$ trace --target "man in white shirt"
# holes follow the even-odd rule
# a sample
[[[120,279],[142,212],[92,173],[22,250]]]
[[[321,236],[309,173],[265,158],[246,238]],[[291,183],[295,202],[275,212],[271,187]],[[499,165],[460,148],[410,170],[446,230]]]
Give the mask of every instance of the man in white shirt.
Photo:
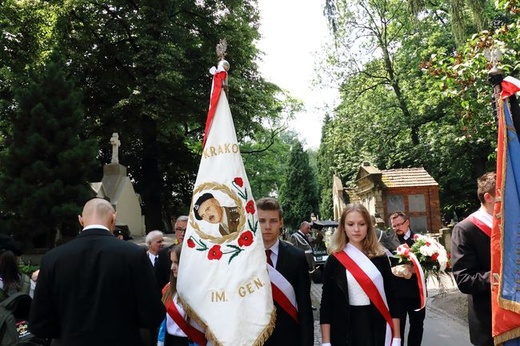
[[[404,346],[406,341],[406,346],[421,346],[424,329],[425,312],[426,308],[420,309],[421,303],[420,292],[416,275],[414,272],[409,278],[395,277],[394,281],[396,289],[396,295],[401,308],[400,315],[400,322],[402,345]],[[410,219],[403,211],[397,211],[390,216],[391,225],[396,234],[400,244],[407,244],[410,248],[415,241],[414,238],[414,233],[410,228]],[[409,327],[408,335],[405,336],[405,329],[407,316],[408,317]],[[397,261],[392,261],[393,266],[397,264]]]
[[[495,172],[488,172],[477,179],[477,195],[481,204],[480,208],[454,227],[452,234],[452,268],[454,277],[460,291],[468,295],[468,315],[470,338],[472,344],[478,346],[494,346],[491,328],[492,324],[491,317],[491,260],[490,237],[493,224],[493,210],[495,202],[496,176]]]
[[[162,231],[155,230],[148,233],[145,239],[148,250],[147,253],[150,260],[154,269],[158,262],[159,252],[163,247],[164,235]]]
[[[256,201],[258,215],[258,219],[266,252],[267,261],[286,281],[292,289],[287,291],[290,296],[295,298],[297,309],[297,323],[291,315],[291,309],[285,309],[274,296],[274,302],[277,312],[275,327],[272,333],[263,346],[312,346],[314,342],[314,324],[311,305],[310,292],[310,281],[304,252],[284,241],[280,241],[280,235],[283,224],[283,213],[279,202],[273,198],[263,198]],[[272,283],[277,283],[271,278]]]

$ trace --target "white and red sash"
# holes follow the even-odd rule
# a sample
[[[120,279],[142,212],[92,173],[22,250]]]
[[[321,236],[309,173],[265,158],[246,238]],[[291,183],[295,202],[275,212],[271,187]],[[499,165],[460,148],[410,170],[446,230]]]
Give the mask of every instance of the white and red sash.
[[[271,265],[267,264],[268,273],[270,278],[272,291],[273,299],[278,305],[296,321],[296,323],[299,323],[297,302],[295,292],[293,287],[287,279]]]
[[[374,305],[385,319],[386,323],[385,346],[391,345],[393,334],[393,324],[385,294],[383,281],[381,274],[376,266],[358,249],[348,242],[344,250],[333,254],[346,269],[350,272]]]
[[[204,333],[194,327],[187,322],[185,318],[181,315],[177,306],[173,299],[169,299],[165,305],[167,313],[177,325],[187,336],[190,340],[194,341],[201,346],[206,346],[207,340]],[[163,294],[168,289],[170,284],[168,283],[163,289]]]
[[[468,216],[467,219],[471,222],[484,233],[489,237],[491,237],[492,221],[492,220],[486,212],[480,209]]]
[[[415,255],[410,251],[409,255],[408,255],[411,262],[412,262],[416,275],[418,284],[420,299],[420,307],[414,311],[418,311],[424,308],[425,308],[426,302],[427,291],[426,286],[426,276],[419,261]]]

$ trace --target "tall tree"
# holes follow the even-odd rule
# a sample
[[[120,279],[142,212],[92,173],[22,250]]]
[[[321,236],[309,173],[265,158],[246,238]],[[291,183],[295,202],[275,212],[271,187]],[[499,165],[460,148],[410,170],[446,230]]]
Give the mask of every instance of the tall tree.
[[[342,177],[345,185],[351,183],[360,163],[366,160],[383,169],[423,166],[439,182],[441,202],[446,213],[464,213],[474,200],[474,190],[469,188],[476,177],[493,164],[489,161],[493,146],[493,124],[489,122],[489,102],[482,103],[482,93],[476,89],[468,90],[464,105],[460,101],[461,94],[446,85],[453,82],[446,74],[471,74],[466,67],[461,65],[445,74],[429,67],[441,58],[455,62],[459,57],[451,55],[456,46],[451,33],[445,24],[451,20],[446,12],[425,12],[420,23],[411,23],[405,10],[407,1],[376,1],[360,3],[353,1],[340,1],[337,23],[345,26],[338,27],[333,60],[340,71],[349,71],[342,74],[342,102],[325,127],[320,154],[320,180],[336,173]],[[365,21],[356,21],[360,13],[364,13]],[[462,89],[469,84],[461,83]],[[437,76],[444,76],[441,82]],[[454,98],[446,98],[447,93]]]
[[[97,165],[96,157],[97,151],[95,141],[79,139],[83,121],[82,96],[66,71],[66,66],[59,54],[54,53],[43,70],[31,70],[26,83],[19,85],[14,89],[17,101],[15,115],[11,122],[12,126],[10,135],[7,139],[8,149],[1,158],[3,173],[0,179],[0,193],[2,197],[2,210],[12,211],[5,229],[28,245],[34,241],[38,246],[52,246],[58,232],[58,238],[71,238],[76,236],[79,228],[77,216],[86,200],[94,195],[87,181],[87,177]]]
[[[294,230],[299,228],[300,223],[305,220],[310,221],[311,213],[318,214],[318,210],[319,200],[317,188],[317,182],[314,170],[310,167],[308,154],[303,149],[301,142],[297,141],[292,146],[286,177],[280,189],[280,194],[279,198],[284,211],[284,224],[289,228]]]
[[[255,132],[262,130],[261,122],[264,117],[276,117],[278,104],[273,101],[277,87],[264,81],[258,74],[255,62],[258,51],[253,45],[258,36],[258,12],[252,1],[210,1],[204,2],[147,0],[139,2],[115,0],[101,2],[81,0],[69,3],[62,9],[55,34],[71,59],[71,66],[81,78],[87,101],[85,105],[89,123],[84,136],[97,136],[106,159],[106,140],[112,132],[118,132],[124,142],[121,163],[129,167],[129,172],[136,184],[136,190],[143,198],[146,227],[147,231],[163,227],[165,213],[180,214],[188,211],[200,150],[200,142],[207,112],[211,79],[207,68],[216,63],[215,46],[221,37],[228,40],[228,59],[231,63],[229,78],[231,106],[239,138],[246,136],[253,137]]]
[[[36,65],[55,45],[63,52],[84,96],[85,120],[82,137],[97,139],[100,150],[98,158],[101,164],[109,162],[110,154],[108,140],[112,132],[118,132],[122,141],[120,163],[126,166],[138,192],[142,196],[147,230],[162,228],[166,217],[188,212],[200,155],[202,134],[207,113],[211,79],[208,69],[216,63],[215,46],[222,37],[228,40],[227,58],[231,64],[229,77],[230,103],[239,139],[252,139],[264,130],[264,119],[277,119],[283,107],[275,95],[279,90],[278,86],[267,82],[259,75],[256,63],[259,52],[254,43],[259,38],[258,27],[259,16],[255,0],[228,1],[152,0],[139,1],[119,0],[98,1],[80,0],[62,2],[54,1],[25,1],[5,0],[0,8],[0,21],[3,25],[2,42],[6,48],[0,52],[0,98],[1,112],[9,113],[10,81],[15,81],[26,67]],[[101,180],[100,170],[89,179]],[[3,79],[11,72],[10,79]]]

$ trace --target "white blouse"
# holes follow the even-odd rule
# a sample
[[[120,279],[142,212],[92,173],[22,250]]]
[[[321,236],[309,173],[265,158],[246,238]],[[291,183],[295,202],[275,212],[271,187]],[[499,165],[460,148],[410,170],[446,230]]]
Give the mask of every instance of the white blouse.
[[[348,291],[349,301],[349,305],[354,306],[363,306],[370,305],[370,300],[362,288],[351,273],[346,269],[347,279]]]

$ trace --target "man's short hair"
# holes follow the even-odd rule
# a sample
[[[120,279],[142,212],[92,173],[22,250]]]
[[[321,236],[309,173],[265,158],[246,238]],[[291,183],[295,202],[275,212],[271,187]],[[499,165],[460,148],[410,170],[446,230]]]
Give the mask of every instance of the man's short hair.
[[[199,215],[198,211],[201,205],[206,201],[210,199],[214,199],[214,198],[213,194],[209,193],[204,193],[198,198],[194,205],[193,209],[195,216],[196,219],[200,221],[203,218]]]
[[[148,246],[152,243],[153,239],[154,239],[157,237],[162,237],[164,236],[163,232],[162,232],[158,230],[154,230],[150,232],[146,235],[145,241]]]
[[[273,211],[278,211],[279,213],[279,218],[282,219],[283,217],[283,211],[281,206],[277,199],[270,197],[266,197],[260,199],[256,201],[256,205],[258,209],[262,210]]]
[[[178,217],[177,217],[175,221],[175,223],[178,222],[189,221],[189,217],[186,215],[182,215]]]
[[[409,219],[407,215],[403,212],[401,211],[397,211],[390,215],[390,220],[392,220],[398,217],[402,217],[404,221],[407,221]]]
[[[481,203],[485,203],[484,195],[487,193],[492,194],[490,195],[495,196],[496,184],[496,173],[494,172],[488,172],[480,176],[477,180],[477,192],[478,198]]]

